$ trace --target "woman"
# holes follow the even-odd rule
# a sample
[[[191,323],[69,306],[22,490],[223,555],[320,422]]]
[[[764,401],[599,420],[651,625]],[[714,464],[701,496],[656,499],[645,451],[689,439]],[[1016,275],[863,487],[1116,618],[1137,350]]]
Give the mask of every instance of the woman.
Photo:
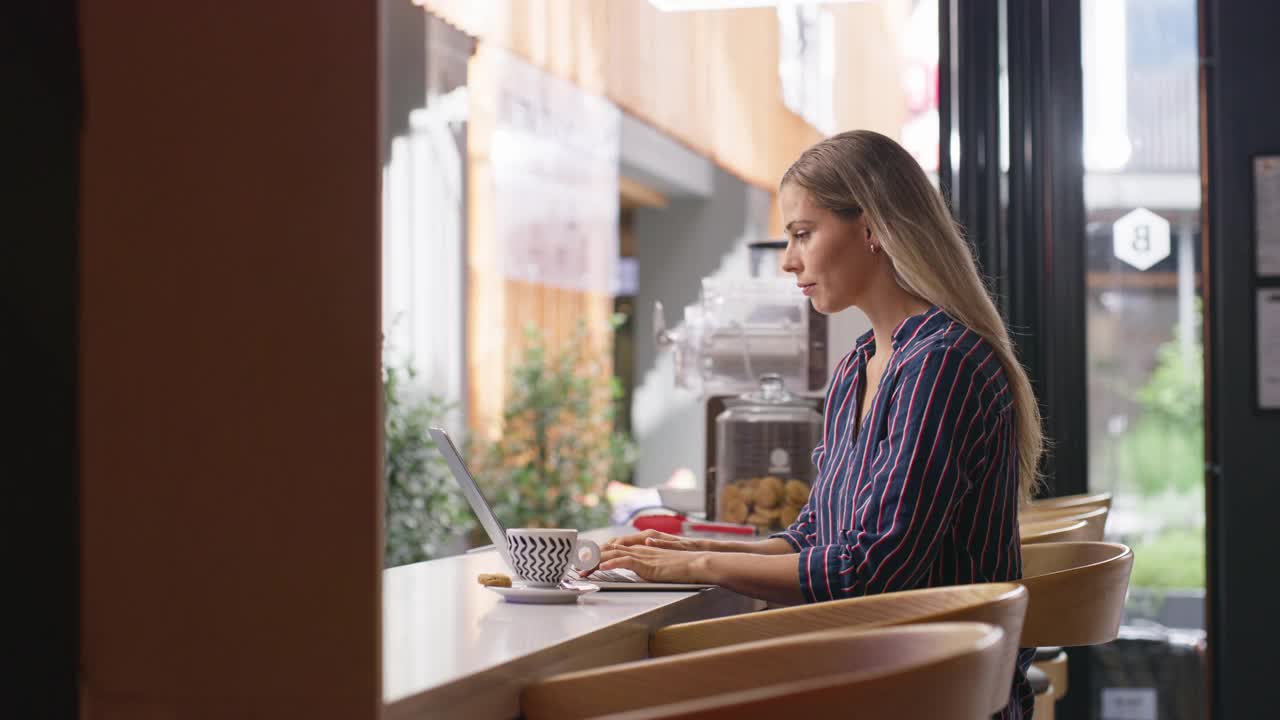
[[[1000,317],[943,200],[914,159],[891,139],[871,131],[853,131],[834,136],[806,150],[783,176],[778,194],[788,239],[782,263],[818,311],[829,314],[857,306],[873,325],[837,367],[827,392],[822,443],[812,453],[818,473],[808,502],[789,529],[759,542],[709,541],[647,532],[616,539],[605,546],[600,569],[628,568],[649,581],[712,582],[753,597],[786,603],[809,602],[934,586],[1014,580],[1022,577],[1017,508],[1034,487],[1043,442],[1036,400]],[[1030,717],[1033,698],[1024,674],[1031,653],[1023,651],[1006,717]]]

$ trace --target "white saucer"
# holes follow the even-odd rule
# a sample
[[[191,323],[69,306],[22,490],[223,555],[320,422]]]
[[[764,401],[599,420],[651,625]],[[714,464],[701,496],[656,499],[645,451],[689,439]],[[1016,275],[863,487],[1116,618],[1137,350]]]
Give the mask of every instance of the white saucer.
[[[485,586],[490,590],[502,595],[506,602],[526,604],[554,604],[575,603],[578,598],[599,590],[599,586],[588,582],[574,581],[567,581],[559,587],[531,587],[518,583],[511,587]]]

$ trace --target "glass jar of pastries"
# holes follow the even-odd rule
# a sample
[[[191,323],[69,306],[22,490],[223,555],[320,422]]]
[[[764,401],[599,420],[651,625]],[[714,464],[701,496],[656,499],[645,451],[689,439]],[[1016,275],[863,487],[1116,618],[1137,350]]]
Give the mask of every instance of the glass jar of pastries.
[[[786,528],[794,521],[807,499],[816,471],[811,460],[811,453],[821,439],[823,418],[815,409],[816,401],[791,394],[784,388],[780,375],[770,374],[761,377],[760,389],[729,401],[727,409],[716,417],[716,444],[715,491],[707,512],[715,520],[755,525],[762,535]]]

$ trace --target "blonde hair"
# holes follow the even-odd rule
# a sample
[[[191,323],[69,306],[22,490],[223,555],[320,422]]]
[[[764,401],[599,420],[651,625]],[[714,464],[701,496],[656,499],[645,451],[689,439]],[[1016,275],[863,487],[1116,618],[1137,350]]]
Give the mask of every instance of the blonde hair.
[[[1016,419],[1019,460],[1019,495],[1022,503],[1028,501],[1039,482],[1039,463],[1045,446],[1038,404],[1028,377],[1015,352],[1006,327],[981,278],[972,251],[938,190],[932,185],[915,159],[889,137],[871,131],[859,130],[834,135],[805,150],[783,176],[780,187],[792,183],[806,191],[815,204],[850,220],[862,215],[894,266],[899,284],[909,292],[929,302],[981,336],[990,344],[1001,362],[1009,383]]]

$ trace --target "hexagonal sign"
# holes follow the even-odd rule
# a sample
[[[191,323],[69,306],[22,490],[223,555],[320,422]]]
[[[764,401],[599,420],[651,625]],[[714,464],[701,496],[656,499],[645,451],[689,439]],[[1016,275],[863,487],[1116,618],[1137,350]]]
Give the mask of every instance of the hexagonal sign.
[[[1170,255],[1170,224],[1166,219],[1144,208],[1140,208],[1130,212],[1116,221],[1113,226],[1113,251],[1117,258],[1140,270],[1147,270]]]

